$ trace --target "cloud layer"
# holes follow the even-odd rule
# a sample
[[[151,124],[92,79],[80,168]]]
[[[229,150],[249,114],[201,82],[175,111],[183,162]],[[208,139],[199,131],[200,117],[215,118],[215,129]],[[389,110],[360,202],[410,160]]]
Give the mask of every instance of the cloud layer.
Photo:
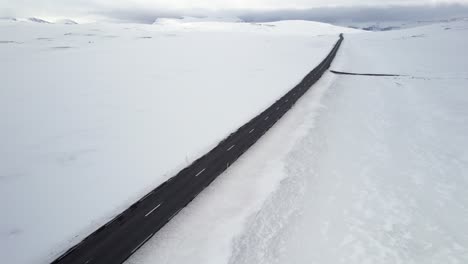
[[[43,17],[92,17],[146,23],[150,23],[159,17],[202,16],[237,16],[247,21],[268,21],[290,19],[300,19],[321,21],[325,22],[352,21],[356,22],[363,21],[422,20],[427,20],[457,16],[468,16],[468,0],[339,0],[229,0],[225,1],[211,0],[77,0],[0,0],[0,17],[28,17],[32,16]]]

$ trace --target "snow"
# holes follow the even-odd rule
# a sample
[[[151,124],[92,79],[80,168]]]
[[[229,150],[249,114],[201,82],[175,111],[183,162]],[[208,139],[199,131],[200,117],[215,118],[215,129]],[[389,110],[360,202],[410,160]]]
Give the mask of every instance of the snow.
[[[180,18],[157,18],[154,23],[155,24],[168,23],[178,23],[176,24],[183,23],[205,22],[209,22],[206,24],[212,24],[213,22],[229,22],[233,23],[238,22],[242,22],[242,20],[237,17],[229,17],[225,16],[219,17],[208,16],[194,17],[188,16],[184,16]],[[223,24],[228,25],[228,23]]]
[[[0,161],[0,211],[5,212],[0,221],[0,256],[7,263],[47,263],[194,160],[255,115],[263,110],[296,84],[323,59],[337,39],[338,33],[356,31],[319,23],[296,21],[261,24],[253,24],[218,22],[191,22],[151,25],[94,23],[94,24],[67,25],[1,20],[0,25],[0,51],[2,82],[0,89]],[[243,219],[261,206],[256,194],[244,198],[246,202],[252,201],[253,207],[245,211],[244,215],[232,216],[239,230]],[[276,180],[258,190],[265,180],[266,176],[249,189],[258,191],[258,197],[265,197],[278,185]],[[226,242],[218,245],[227,255],[229,251]],[[240,204],[234,202],[233,206],[238,208]]]
[[[396,32],[349,36],[333,68],[340,71],[393,73],[409,75],[402,77],[385,77],[339,76],[330,87],[329,95],[325,101],[326,109],[320,116],[317,126],[296,150],[313,149],[315,154],[296,162],[309,168],[311,173],[305,178],[306,190],[298,208],[298,215],[290,219],[291,227],[280,231],[281,245],[272,243],[268,246],[281,248],[282,253],[277,262],[308,263],[466,263],[468,259],[468,198],[465,193],[468,186],[468,158],[466,151],[468,144],[468,102],[466,89],[468,82],[468,64],[465,59],[466,53],[468,22],[441,24]],[[454,31],[444,30],[449,25]]]
[[[275,33],[283,35],[303,35],[312,36],[310,35],[320,36],[333,35],[337,33],[347,32],[348,33],[357,33],[362,31],[360,30],[349,28],[339,27],[329,24],[310,21],[296,20],[282,21],[266,23],[230,23],[219,21],[206,22],[206,21],[193,22],[189,19],[172,19],[167,18],[163,19],[157,19],[153,25],[160,25],[165,26],[160,30],[174,30],[191,31],[193,30],[209,32],[218,31],[230,31],[248,33]]]
[[[468,263],[468,155],[466,151],[468,147],[468,66],[466,49],[468,42],[468,21],[461,20],[404,30],[378,33],[346,34],[344,43],[332,66],[333,70],[367,73],[388,73],[406,75],[398,77],[347,76],[328,73],[296,105],[287,115],[235,164],[128,260],[128,264],[174,263]]]

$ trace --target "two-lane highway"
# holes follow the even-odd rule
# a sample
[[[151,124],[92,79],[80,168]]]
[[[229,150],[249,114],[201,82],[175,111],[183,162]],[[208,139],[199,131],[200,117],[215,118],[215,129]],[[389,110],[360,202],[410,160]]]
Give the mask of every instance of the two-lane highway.
[[[105,264],[122,263],[137,250],[216,178],[230,166],[279,120],[323,74],[329,67],[343,40],[343,36],[340,34],[340,38],[326,58],[314,69],[295,87],[268,108],[241,127],[235,132],[230,135],[209,152],[195,161],[176,175],[146,195],[112,220],[100,228],[52,262],[56,264],[82,264],[101,263]]]

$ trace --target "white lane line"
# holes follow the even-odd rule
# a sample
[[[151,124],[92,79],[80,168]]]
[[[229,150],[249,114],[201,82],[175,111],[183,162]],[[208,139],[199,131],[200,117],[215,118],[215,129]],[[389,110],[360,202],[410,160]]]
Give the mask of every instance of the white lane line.
[[[277,107],[276,109],[278,112],[279,108],[279,107]]]
[[[286,99],[285,102],[288,102],[288,99]]]
[[[85,262],[83,263],[85,264],[89,263],[92,259],[90,259]]]
[[[172,181],[175,177],[174,175],[173,177],[172,177],[165,182],[168,183]]]
[[[251,129],[249,132],[249,134],[253,132],[255,129]]]
[[[267,116],[264,120],[266,120],[264,121],[268,120],[269,116]]]
[[[162,203],[159,204],[151,210],[146,214],[145,213],[145,217],[149,216],[150,214],[154,212],[157,208],[161,206]]]
[[[198,176],[206,170],[206,168],[203,169],[196,174],[195,177],[197,177]]]
[[[149,196],[154,193],[154,190],[152,191],[140,199],[139,202],[143,201],[144,200]]]
[[[193,196],[193,200],[196,196],[198,196],[202,190],[198,191],[196,195]]]
[[[84,241],[85,240],[81,240],[76,246],[77,247],[81,245]]]
[[[297,93],[293,93],[293,96],[297,95],[295,94]]]
[[[233,145],[226,150],[226,151],[230,151],[233,147],[234,148],[235,145]]]
[[[105,224],[106,227],[110,225],[114,222],[120,217],[122,216],[124,212],[121,213],[113,218],[111,221]]]
[[[137,250],[146,242],[153,236],[153,233],[151,233],[147,238],[146,237],[144,241],[143,241],[136,247],[131,251],[132,254]]]
[[[169,219],[168,217],[168,221],[169,221],[178,213],[183,209],[181,208],[175,212]]]

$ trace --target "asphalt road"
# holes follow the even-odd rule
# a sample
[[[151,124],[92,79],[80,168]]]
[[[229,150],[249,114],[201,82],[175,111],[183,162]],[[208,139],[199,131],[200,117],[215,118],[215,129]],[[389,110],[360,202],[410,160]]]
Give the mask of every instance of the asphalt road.
[[[267,109],[234,132],[222,141],[213,149],[135,203],[115,218],[97,230],[52,262],[56,264],[83,264],[100,263],[105,264],[122,263],[127,259],[168,222],[218,176],[230,166],[279,120],[296,102],[323,74],[329,67],[344,38],[340,34],[340,38],[327,57],[296,86]]]

